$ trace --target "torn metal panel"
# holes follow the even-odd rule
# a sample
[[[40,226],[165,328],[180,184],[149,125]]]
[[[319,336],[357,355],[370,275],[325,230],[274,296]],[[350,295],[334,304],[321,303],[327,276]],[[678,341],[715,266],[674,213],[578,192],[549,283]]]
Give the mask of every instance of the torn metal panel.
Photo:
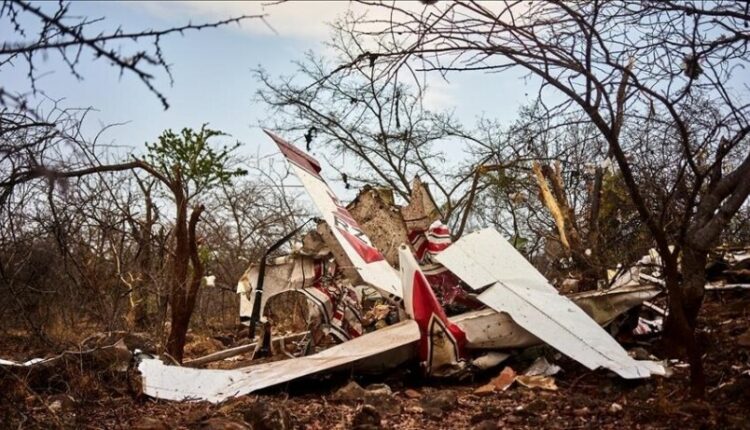
[[[658,286],[648,285],[639,286],[637,285],[603,290],[587,291],[566,296],[581,308],[598,324],[604,326],[612,322],[615,318],[636,306],[661,294],[664,290]]]
[[[335,337],[340,341],[346,341],[352,338],[360,336],[363,332],[361,309],[362,297],[361,289],[353,288],[347,281],[328,280],[330,281],[318,283],[311,287],[298,290],[308,299],[313,317],[320,321],[324,332]]]
[[[342,341],[361,335],[362,331],[360,302],[361,294],[347,281],[337,276],[337,266],[328,254],[321,258],[295,253],[274,259],[266,265],[265,270],[263,293],[260,297],[259,316],[265,315],[266,304],[274,297],[287,293],[298,293],[307,299],[308,309],[308,323],[319,323],[324,333],[332,335]],[[260,265],[254,263],[243,275],[238,283],[237,289],[240,294],[240,322],[247,325],[252,321],[257,286],[259,279]]]
[[[474,289],[480,291],[478,299],[496,311],[508,313],[516,323],[549,345],[591,369],[605,367],[628,379],[648,377],[652,374],[664,374],[664,368],[654,362],[633,360],[627,353],[612,337],[570,300],[560,295],[534,267],[506,240],[496,230],[486,229],[465,236],[439,255],[437,259]]]
[[[361,227],[335,195],[320,174],[320,165],[316,160],[269,131],[265,132],[273,139],[283,154],[287,158],[296,174],[325,220],[331,228],[332,232],[363,280],[381,291],[386,297],[399,301],[402,296],[400,281],[396,272],[387,262],[381,252],[376,249]]]
[[[203,400],[215,403],[316,373],[355,364],[359,361],[367,359],[381,367],[385,363],[389,365],[398,365],[393,356],[411,358],[413,354],[403,354],[404,348],[408,348],[421,338],[418,325],[415,321],[407,320],[371,333],[369,333],[316,354],[303,357],[256,365],[234,370],[200,369],[166,365],[157,359],[143,359],[138,366],[142,379],[143,392],[152,397],[170,400]]]
[[[469,295],[461,286],[458,277],[436,260],[435,256],[450,246],[452,242],[450,231],[447,225],[438,220],[430,225],[426,230],[418,229],[409,231],[409,238],[416,260],[441,304],[448,311],[454,313],[481,308],[482,304]]]
[[[435,256],[447,248],[452,244],[452,240],[449,227],[439,220],[434,222],[426,229],[416,229],[411,231],[409,235],[409,239],[414,250],[415,257],[421,266],[428,265],[436,265],[443,269],[443,265],[435,260]]]
[[[312,286],[320,277],[325,270],[324,261],[305,256],[285,256],[273,260],[266,267],[263,292],[261,297],[260,312],[261,316],[268,300],[277,295],[290,290]],[[240,321],[244,323],[250,319],[256,295],[254,292],[257,287],[259,264],[252,264],[239,280],[237,286],[237,293],[241,294],[240,315]]]
[[[519,325],[506,312],[498,312],[492,309],[484,309],[450,317],[451,321],[456,324],[467,334],[467,349],[507,349],[528,347],[544,342]],[[605,326],[629,310],[661,292],[657,287],[649,286],[641,287],[627,287],[603,291],[591,291],[567,296],[578,306],[600,325]]]
[[[456,324],[460,329],[466,333],[466,347],[470,349],[507,349],[528,347],[542,343],[539,339],[518,324],[505,312],[498,312],[492,309],[482,309],[451,317],[450,321]]]

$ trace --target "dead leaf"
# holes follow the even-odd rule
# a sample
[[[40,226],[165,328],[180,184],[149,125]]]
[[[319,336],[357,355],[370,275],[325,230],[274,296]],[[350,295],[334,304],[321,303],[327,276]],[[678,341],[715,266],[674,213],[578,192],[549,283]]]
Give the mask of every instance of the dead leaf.
[[[555,381],[552,377],[539,375],[518,375],[515,379],[518,383],[528,388],[538,388],[546,390],[555,391],[558,389],[556,385]]]
[[[494,384],[489,383],[481,386],[474,390],[473,394],[480,396],[484,396],[489,395],[493,393],[497,390]]]

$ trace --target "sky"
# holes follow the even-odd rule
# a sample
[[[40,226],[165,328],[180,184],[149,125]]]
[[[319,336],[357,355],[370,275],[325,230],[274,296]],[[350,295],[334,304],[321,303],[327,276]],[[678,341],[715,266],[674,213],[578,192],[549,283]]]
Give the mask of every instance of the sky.
[[[242,24],[172,36],[163,40],[164,54],[171,66],[174,82],[171,86],[167,75],[159,75],[154,84],[167,98],[171,108],[165,110],[159,100],[133,75],[120,75],[118,70],[102,61],[82,61],[80,71],[84,78],[80,80],[71,75],[62,61],[55,54],[37,64],[40,86],[52,99],[63,99],[63,104],[72,107],[90,107],[94,109],[87,117],[84,130],[91,137],[106,124],[120,124],[107,130],[99,142],[118,145],[138,153],[146,142],[154,141],[164,129],[199,128],[203,123],[228,133],[243,144],[240,150],[244,155],[270,154],[276,152],[275,146],[261,131],[268,109],[253,98],[260,85],[252,76],[251,70],[261,66],[272,76],[289,75],[296,69],[293,62],[301,59],[307,50],[322,52],[329,33],[327,24],[350,8],[359,14],[366,6],[345,1],[323,2],[292,2],[270,6],[259,2],[72,2],[70,6],[72,15],[107,18],[101,25],[110,29],[120,26],[125,30],[154,29],[226,18],[243,14],[265,14],[270,28],[259,20],[248,20]],[[425,106],[432,110],[450,110],[465,123],[471,124],[480,116],[499,119],[505,123],[511,122],[521,105],[529,101],[527,85],[518,74],[496,75],[489,79],[476,79],[476,75],[453,75],[448,83],[436,75],[429,78]],[[0,71],[0,80],[7,89],[27,88],[26,70],[19,67]],[[283,136],[292,141],[301,141],[301,136]],[[6,41],[5,30],[0,29],[0,35]]]

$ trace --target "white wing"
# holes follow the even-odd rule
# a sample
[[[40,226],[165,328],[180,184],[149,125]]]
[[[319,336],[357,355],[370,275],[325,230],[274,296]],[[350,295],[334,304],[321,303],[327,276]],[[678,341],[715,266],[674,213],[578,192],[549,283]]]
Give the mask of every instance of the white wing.
[[[605,367],[628,379],[648,377],[652,374],[664,374],[663,367],[654,362],[633,360],[627,353],[611,336],[569,299],[560,295],[547,281],[516,249],[495,230],[485,229],[463,237],[437,256],[437,260],[476,290],[485,290],[479,294],[478,299],[496,311],[508,313],[516,323],[546,343],[590,369]]]

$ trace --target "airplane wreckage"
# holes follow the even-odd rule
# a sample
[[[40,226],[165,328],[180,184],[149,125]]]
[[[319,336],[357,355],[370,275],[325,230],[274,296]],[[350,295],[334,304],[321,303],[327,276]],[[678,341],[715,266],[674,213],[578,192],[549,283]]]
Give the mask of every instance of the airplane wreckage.
[[[366,371],[381,370],[417,360],[425,375],[435,377],[454,376],[472,367],[494,366],[507,357],[506,351],[544,343],[590,369],[607,368],[623,378],[632,379],[666,374],[663,366],[653,361],[634,360],[602,326],[662,292],[658,285],[626,279],[607,289],[562,296],[499,232],[489,229],[473,232],[454,242],[425,186],[416,179],[409,204],[399,208],[388,195],[370,187],[346,208],[320,175],[321,165],[312,157],[272,133],[266,132],[281,150],[323,218],[288,255],[269,260],[268,255],[292,237],[296,230],[272,247],[259,264],[253,264],[238,282],[241,321],[250,327],[251,337],[259,324],[261,334],[255,348],[284,344],[284,338],[272,338],[263,310],[271,298],[287,293],[303,294],[309,306],[310,318],[319,320],[318,329],[291,336],[305,346],[290,358],[226,370],[169,365],[154,357],[140,357],[139,368],[144,393],[155,398],[217,402],[315,374],[348,368]],[[338,344],[315,353],[314,343],[323,335],[337,340]],[[201,364],[200,358],[186,365]]]

